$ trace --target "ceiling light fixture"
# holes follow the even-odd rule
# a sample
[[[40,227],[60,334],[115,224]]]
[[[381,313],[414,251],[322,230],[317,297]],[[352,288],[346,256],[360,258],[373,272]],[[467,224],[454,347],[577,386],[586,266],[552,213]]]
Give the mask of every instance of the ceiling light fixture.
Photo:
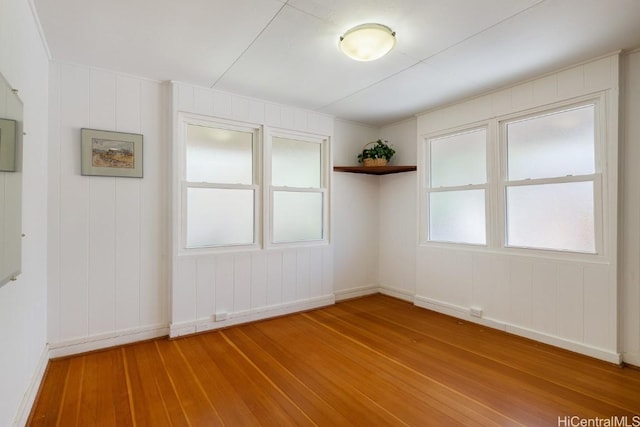
[[[355,60],[362,61],[370,61],[378,59],[387,54],[394,47],[396,42],[395,33],[388,27],[381,24],[371,23],[367,23],[352,28],[347,31],[340,37],[339,46],[343,53]]]

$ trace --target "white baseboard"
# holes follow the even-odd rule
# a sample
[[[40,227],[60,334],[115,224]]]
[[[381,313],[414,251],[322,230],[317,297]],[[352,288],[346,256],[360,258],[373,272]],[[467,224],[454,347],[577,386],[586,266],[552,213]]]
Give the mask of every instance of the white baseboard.
[[[49,350],[47,345],[45,345],[39,359],[38,364],[27,389],[24,394],[15,418],[12,424],[14,427],[21,426],[25,426],[36,398],[46,370],[49,359]]]
[[[414,305],[431,310],[485,326],[500,330],[574,352],[616,364],[620,364],[622,359],[620,354],[612,351],[591,346],[586,344],[573,341],[560,337],[533,330],[498,320],[484,317],[480,318],[471,316],[468,308],[435,300],[428,298],[419,296],[415,296]]]
[[[623,362],[640,368],[640,353],[638,352],[626,352],[622,354],[622,360]]]
[[[53,358],[67,356],[106,348],[164,336],[168,335],[169,329],[166,325],[160,324],[138,328],[134,328],[80,338],[79,339],[63,341],[58,343],[53,343],[49,345],[49,357]]]
[[[340,301],[379,293],[380,289],[378,285],[368,285],[359,287],[336,291],[334,292],[336,301]]]
[[[384,295],[387,295],[399,299],[413,303],[415,294],[411,292],[405,290],[389,287],[383,286],[378,287],[378,292]]]
[[[333,294],[325,296],[302,300],[292,302],[227,314],[226,320],[220,321],[215,321],[210,317],[190,321],[171,324],[169,334],[172,339],[180,336],[217,329],[248,322],[260,320],[327,306],[335,303],[335,298]]]
[[[470,315],[468,308],[420,296],[414,296],[414,303],[416,306],[424,308],[444,314],[465,320],[495,329],[506,331],[506,324],[502,322],[489,318],[479,318]]]

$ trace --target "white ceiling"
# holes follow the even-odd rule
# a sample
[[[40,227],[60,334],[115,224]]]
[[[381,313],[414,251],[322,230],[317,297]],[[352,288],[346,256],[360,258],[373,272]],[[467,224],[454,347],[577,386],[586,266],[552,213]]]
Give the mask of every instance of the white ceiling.
[[[53,59],[104,68],[159,80],[175,80],[315,110],[362,123],[384,125],[411,116],[415,113],[611,52],[640,46],[640,0],[169,0],[34,0]],[[367,22],[377,22],[391,27],[397,34],[396,48],[384,58],[371,62],[356,62],[344,56],[337,47],[338,38],[347,28]]]

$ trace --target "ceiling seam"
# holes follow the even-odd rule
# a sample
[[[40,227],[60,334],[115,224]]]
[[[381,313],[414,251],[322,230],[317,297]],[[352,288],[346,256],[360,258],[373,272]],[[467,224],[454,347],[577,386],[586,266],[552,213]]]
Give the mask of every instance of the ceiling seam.
[[[255,43],[267,29],[276,18],[281,14],[283,10],[287,5],[289,0],[286,0],[274,15],[254,38],[247,46],[238,56],[214,82],[209,86],[212,90],[219,82],[235,65],[244,55]]]
[[[540,0],[532,5],[509,16],[461,40],[409,66],[383,78],[339,99],[319,107],[319,111],[351,97],[352,96],[364,91],[375,86],[380,83],[390,79],[418,65],[422,64],[431,59],[454,48],[471,39],[505,22],[534,8],[547,1],[548,0]]]

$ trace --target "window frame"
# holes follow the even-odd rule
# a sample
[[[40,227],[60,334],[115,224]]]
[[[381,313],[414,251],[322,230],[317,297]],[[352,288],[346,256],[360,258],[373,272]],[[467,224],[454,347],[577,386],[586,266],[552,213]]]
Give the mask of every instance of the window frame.
[[[179,246],[179,254],[186,254],[257,250],[261,248],[262,242],[262,223],[261,219],[262,207],[261,160],[262,132],[262,126],[255,124],[245,123],[192,114],[180,113],[179,118],[180,140],[181,140],[179,156],[179,171],[180,205],[178,210],[180,217],[179,222],[180,226],[179,235],[180,241]],[[187,247],[188,188],[235,189],[252,190],[254,207],[253,218],[253,244],[225,244],[197,247]],[[188,143],[187,130],[190,125],[253,133],[252,144],[252,184],[238,184],[203,182],[193,182],[187,181],[187,149]]]
[[[264,195],[263,203],[265,207],[264,212],[264,240],[265,248],[280,248],[306,246],[316,246],[329,244],[329,227],[330,203],[329,196],[330,174],[330,136],[322,135],[277,128],[264,128]],[[288,241],[278,242],[274,241],[274,192],[314,193],[322,195],[322,238],[308,241]],[[272,185],[272,149],[274,137],[320,144],[320,187],[300,187],[278,186]]]
[[[491,182],[490,177],[491,139],[491,130],[488,122],[480,122],[431,134],[423,138],[419,154],[424,163],[419,169],[427,172],[422,174],[421,185],[421,196],[420,205],[422,209],[420,216],[420,243],[426,245],[460,246],[469,247],[485,248],[490,246],[491,238],[490,216],[492,203],[490,193]],[[485,215],[485,243],[478,243],[431,240],[431,232],[430,228],[431,222],[430,197],[431,193],[446,192],[451,192],[484,189]],[[485,153],[486,181],[482,184],[473,184],[432,187],[431,182],[431,142],[440,139],[475,132],[481,130],[485,130],[486,137],[485,142]]]
[[[608,257],[616,250],[610,244],[611,224],[613,212],[609,205],[610,200],[616,200],[616,194],[609,194],[615,186],[617,145],[615,140],[610,141],[607,139],[615,137],[615,129],[609,129],[607,121],[608,117],[615,112],[615,106],[611,105],[609,91],[605,90],[507,114],[497,115],[483,121],[473,122],[420,135],[418,142],[419,189],[418,206],[418,246],[423,247],[459,249],[489,253],[518,255],[557,259],[596,262],[607,262]],[[553,249],[507,246],[507,221],[506,188],[507,178],[506,123],[580,107],[587,105],[594,105],[594,173],[570,177],[567,181],[580,181],[593,175],[594,201],[594,227],[595,253]],[[486,211],[487,245],[478,245],[465,243],[443,242],[428,240],[429,207],[427,191],[430,175],[429,140],[477,128],[487,125],[487,170]],[[537,179],[538,181],[552,183],[567,177]],[[523,185],[532,180],[521,180]]]
[[[497,187],[498,203],[500,207],[498,219],[500,226],[500,241],[505,249],[521,252],[554,253],[567,254],[571,256],[584,256],[591,257],[604,255],[603,220],[604,211],[603,196],[603,165],[605,138],[603,131],[605,121],[604,102],[604,93],[597,96],[589,96],[548,106],[541,107],[523,112],[502,117],[497,120],[499,131],[500,177]],[[593,182],[594,245],[595,244],[594,252],[588,252],[549,248],[528,247],[509,245],[507,238],[508,223],[507,210],[507,191],[509,187],[567,183],[573,182]],[[507,124],[537,117],[541,117],[583,107],[594,105],[594,170],[593,174],[570,175],[559,177],[519,179],[510,181],[508,177],[508,151]]]

